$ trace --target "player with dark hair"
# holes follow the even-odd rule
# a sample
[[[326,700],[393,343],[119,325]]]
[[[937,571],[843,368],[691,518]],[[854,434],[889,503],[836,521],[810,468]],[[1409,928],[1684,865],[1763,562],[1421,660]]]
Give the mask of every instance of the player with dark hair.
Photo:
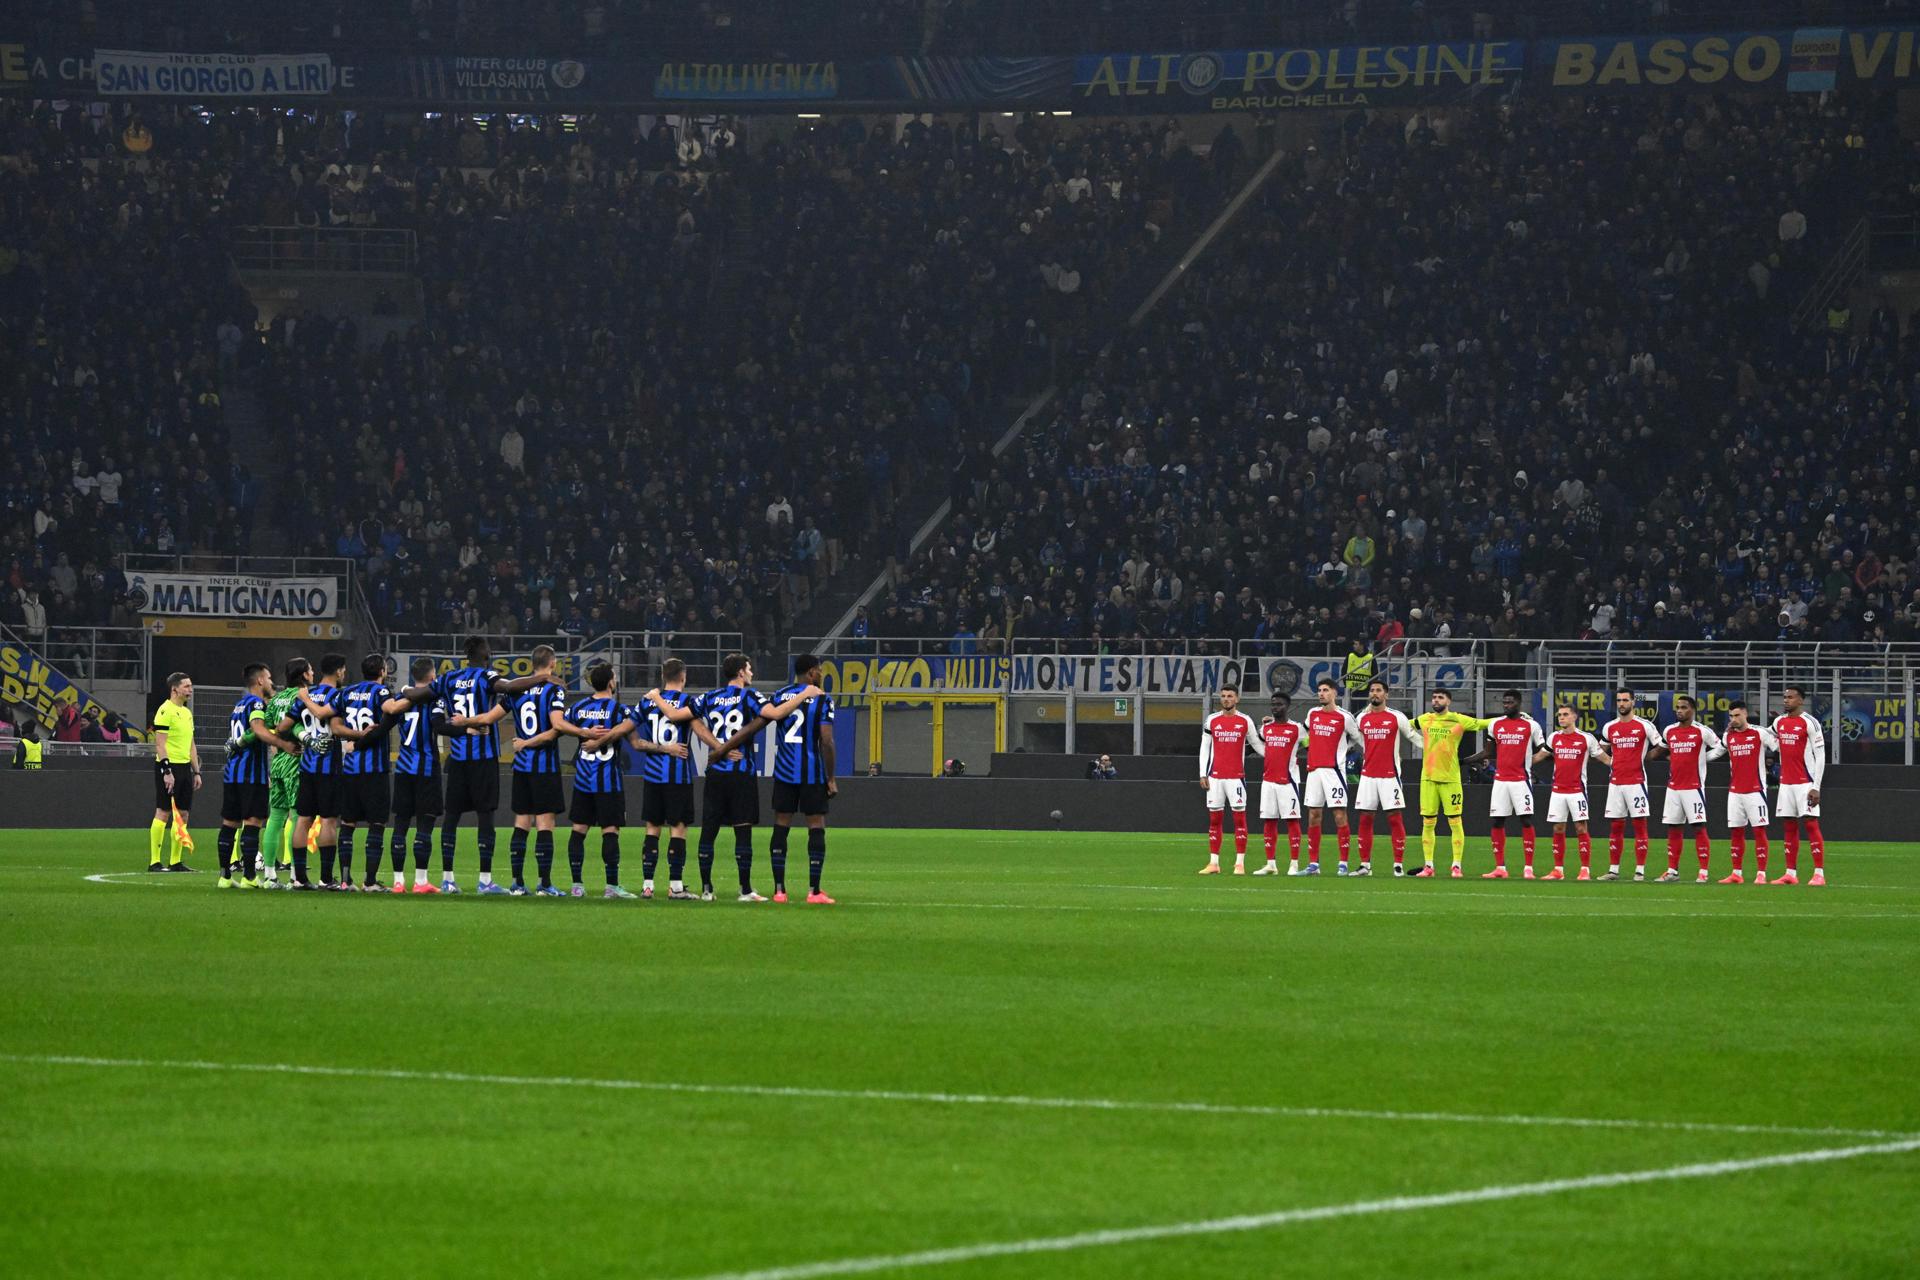
[[[1277,854],[1279,821],[1287,821],[1291,866],[1298,867],[1301,844],[1299,777],[1296,755],[1305,742],[1305,726],[1289,719],[1290,699],[1285,692],[1275,691],[1270,699],[1270,716],[1260,726],[1263,762],[1260,809],[1263,826],[1265,862],[1253,875],[1278,875]]]
[[[1743,884],[1746,837],[1750,829],[1755,840],[1756,884],[1765,884],[1768,861],[1768,812],[1765,790],[1765,756],[1768,751],[1778,752],[1778,740],[1768,726],[1749,724],[1749,709],[1744,701],[1733,701],[1728,708],[1729,725],[1722,740],[1729,761],[1729,789],[1727,799],[1727,819],[1730,832],[1731,873],[1719,882],[1723,884]]]
[[[338,700],[347,662],[344,654],[328,653],[320,661],[318,683],[296,689],[295,713],[300,717],[302,747],[300,782],[295,804],[294,855],[294,889],[311,890],[315,888],[307,874],[308,838],[312,832],[321,861],[321,888],[336,890],[347,888],[334,878],[338,817],[340,810],[340,748],[331,731],[341,705]]]
[[[1783,821],[1786,870],[1772,883],[1779,885],[1798,884],[1797,865],[1803,823],[1814,868],[1808,887],[1824,887],[1824,838],[1820,826],[1821,789],[1826,761],[1824,736],[1818,719],[1807,711],[1805,690],[1799,685],[1787,685],[1783,692],[1783,714],[1774,721],[1771,730],[1778,744],[1779,780],[1775,812]]]
[[[365,654],[361,666],[362,680],[342,689],[339,701],[341,709],[335,735],[343,739],[341,778],[341,819],[338,846],[342,880],[352,887],[351,870],[355,832],[362,822],[367,826],[366,868],[361,889],[368,892],[386,892],[379,879],[385,848],[384,833],[392,808],[389,768],[391,752],[388,737],[395,716],[411,708],[409,700],[396,696],[386,683],[387,662],[384,654]]]
[[[1306,716],[1307,755],[1304,795],[1307,817],[1308,863],[1304,871],[1295,860],[1289,864],[1288,876],[1320,875],[1321,815],[1326,808],[1334,812],[1340,861],[1346,862],[1350,852],[1349,801],[1346,768],[1350,748],[1363,745],[1354,715],[1339,705],[1339,689],[1332,679],[1323,677],[1315,684],[1318,703]]]
[[[668,829],[669,900],[691,900],[695,896],[684,887],[685,833],[694,816],[693,761],[686,755],[657,752],[649,754],[641,766],[644,783],[642,809],[646,831],[643,846],[643,898],[653,897],[661,828]],[[648,691],[644,705],[637,707],[641,737],[658,745],[683,744],[680,725],[689,724],[693,733],[715,751],[720,744],[694,709],[694,699],[685,692],[686,670],[683,659],[666,658],[661,667],[662,686]],[[713,901],[710,849],[702,868],[702,900]]]
[[[389,855],[394,881],[394,892],[405,891],[406,839],[409,825],[418,822],[413,844],[414,877],[413,894],[437,894],[440,889],[429,880],[432,830],[444,806],[442,783],[443,768],[437,738],[458,732],[447,728],[445,712],[437,703],[420,701],[403,694],[396,700],[404,704],[392,731],[397,737],[393,783],[393,822]],[[414,688],[407,693],[429,687],[435,675],[435,662],[424,656],[413,659],[409,673]]]
[[[620,830],[625,820],[624,773],[621,743],[634,737],[640,722],[640,712],[618,701],[614,669],[603,661],[587,671],[592,695],[566,709],[560,732],[583,739],[574,760],[574,787],[570,815],[572,829],[568,849],[573,898],[584,897],[583,875],[586,833],[593,826],[602,832],[601,853],[606,876],[604,897],[626,901],[637,897],[619,884]],[[643,753],[685,756],[685,744],[637,741],[633,744]],[[558,896],[558,891],[542,888],[539,896]]]
[[[244,692],[230,713],[226,763],[223,770],[222,824],[219,836],[220,887],[232,887],[236,881],[244,888],[259,888],[260,831],[269,815],[270,747],[292,752],[294,745],[268,729],[267,699],[274,691],[269,666],[254,662],[243,669]],[[233,858],[236,836],[239,843],[239,860]]]
[[[1605,816],[1610,819],[1609,870],[1601,879],[1618,880],[1627,823],[1632,821],[1635,845],[1635,881],[1644,881],[1649,844],[1648,823],[1651,806],[1647,791],[1645,765],[1663,747],[1663,736],[1655,723],[1635,713],[1636,698],[1633,690],[1622,688],[1616,691],[1616,718],[1603,727],[1599,736],[1612,756]]]
[[[408,691],[408,700],[419,702],[437,699],[446,713],[448,728],[461,732],[451,735],[446,767],[445,818],[441,831],[442,893],[460,893],[453,871],[459,820],[464,812],[474,813],[479,854],[479,884],[483,892],[493,883],[494,815],[499,799],[499,743],[494,725],[499,717],[487,718],[500,698],[514,696],[550,679],[550,675],[536,672],[516,679],[503,679],[491,667],[492,653],[485,637],[473,635],[464,644],[465,665],[442,673],[427,688]]]
[[[1521,710],[1523,698],[1519,689],[1508,689],[1502,696],[1503,714],[1492,721],[1480,750],[1464,762],[1481,763],[1493,758],[1494,779],[1490,801],[1490,832],[1496,867],[1481,878],[1508,879],[1505,856],[1509,820],[1520,821],[1523,850],[1523,879],[1533,880],[1536,843],[1531,767],[1537,753],[1545,750],[1545,735],[1539,723]]]
[[[530,653],[534,672],[549,679],[515,697],[512,708],[513,746],[511,809],[515,817],[510,845],[513,896],[527,896],[524,873],[529,828],[534,830],[536,865],[539,884],[550,887],[554,852],[554,827],[564,809],[558,745],[565,708],[565,691],[550,679],[557,660],[552,646],[541,644]],[[483,886],[484,893],[494,886]]]
[[[300,656],[289,661],[284,668],[285,686],[265,701],[265,723],[274,726],[273,736],[287,744],[274,753],[269,765],[268,817],[263,836],[265,872],[263,887],[269,889],[292,888],[291,880],[283,884],[278,876],[280,867],[291,869],[291,837],[299,783],[301,754],[298,692],[313,681],[312,663]]]
[[[1680,694],[1674,698],[1677,721],[1664,731],[1663,739],[1671,763],[1664,801],[1663,818],[1668,840],[1668,868],[1658,881],[1666,884],[1682,879],[1679,869],[1686,829],[1691,829],[1698,861],[1696,883],[1706,884],[1710,877],[1710,839],[1706,822],[1704,780],[1707,764],[1727,754],[1724,745],[1715,730],[1697,720],[1697,702],[1690,695]]]
[[[826,819],[831,799],[837,796],[836,753],[832,733],[835,712],[832,699],[818,687],[822,676],[821,660],[814,654],[802,654],[794,660],[795,681],[777,691],[772,704],[762,707],[757,718],[749,721],[720,747],[722,757],[743,747],[769,724],[778,725],[773,791],[774,829],[768,846],[775,890],[772,901],[786,903],[785,872],[789,829],[795,814],[804,816],[808,829],[809,903],[830,905],[835,901],[820,888],[826,852]]]

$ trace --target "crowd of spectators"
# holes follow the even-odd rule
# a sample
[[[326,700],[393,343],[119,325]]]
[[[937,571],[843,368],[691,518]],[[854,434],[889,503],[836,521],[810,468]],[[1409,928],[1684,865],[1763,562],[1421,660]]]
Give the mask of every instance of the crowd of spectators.
[[[113,605],[113,551],[245,547],[261,487],[293,551],[360,559],[377,615],[398,632],[715,629],[770,639],[850,555],[891,549],[899,505],[981,432],[1000,426],[997,397],[1035,383],[1111,314],[1173,223],[1205,208],[1221,189],[1177,135],[1145,123],[1073,128],[1035,117],[1009,133],[838,121],[752,146],[709,135],[699,163],[684,162],[672,136],[609,117],[518,125],[247,112],[155,112],[142,120],[154,147],[137,166],[116,158],[122,122],[8,112],[4,135],[28,160],[5,180],[24,292],[10,317],[34,391],[21,411],[36,458],[7,492],[16,510],[48,512],[0,533],[21,585],[43,596],[62,554],[103,574],[100,593],[46,600],[57,620],[94,619]],[[222,261],[234,225],[405,227],[417,234],[425,317],[370,341],[361,319],[283,310],[261,329]],[[265,426],[286,442],[284,472],[255,481],[230,461],[218,409],[223,377],[256,388]],[[99,236],[67,235],[53,221],[66,206],[82,207]],[[94,476],[117,460],[130,474],[104,493]]]
[[[1536,637],[1883,640],[1920,637],[1915,510],[1920,346],[1887,311],[1855,319],[1841,300],[1823,324],[1793,329],[1789,312],[1844,231],[1866,211],[1913,211],[1915,155],[1876,102],[1597,99],[1559,112],[1491,104],[1451,120],[1349,117],[1283,165],[1234,239],[1217,247],[1143,325],[1116,344],[1064,393],[1055,416],[998,459],[979,451],[954,476],[955,515],[866,624],[872,635],[948,636],[959,648],[1281,640],[1514,644]]]

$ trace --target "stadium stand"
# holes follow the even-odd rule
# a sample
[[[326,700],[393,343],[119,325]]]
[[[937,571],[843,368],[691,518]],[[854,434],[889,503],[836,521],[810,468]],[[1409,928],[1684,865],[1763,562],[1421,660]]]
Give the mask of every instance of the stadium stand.
[[[955,485],[956,513],[882,605],[870,631],[1020,649],[1059,641],[1297,638],[1335,645],[1560,636],[1854,640],[1913,637],[1920,628],[1912,506],[1920,463],[1908,421],[1920,358],[1890,312],[1793,331],[1787,313],[1844,229],[1866,211],[1912,213],[1912,148],[1897,138],[1884,102],[1743,104],[1715,97],[1647,107],[1602,99],[1562,111],[1490,105],[1454,120],[1349,116],[1276,173],[1232,240],[1216,248],[1149,319],[1068,387],[1053,418],[997,461],[978,457]]]

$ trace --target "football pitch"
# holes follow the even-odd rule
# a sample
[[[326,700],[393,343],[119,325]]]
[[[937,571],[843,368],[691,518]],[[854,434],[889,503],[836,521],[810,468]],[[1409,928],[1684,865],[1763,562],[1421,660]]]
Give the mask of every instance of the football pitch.
[[[1830,844],[1831,888],[1198,877],[1204,838],[1057,833],[832,831],[825,907],[735,904],[730,841],[722,839],[717,904],[600,901],[597,838],[589,841],[588,901],[215,892],[212,875],[148,876],[143,830],[0,833],[0,1267],[11,1276],[352,1275],[736,1277],[1489,1276],[1894,1276],[1920,1267],[1920,845]],[[468,831],[457,871],[470,892],[475,861]],[[201,828],[197,864],[212,866],[214,830]],[[1483,837],[1468,852],[1472,872],[1492,865]],[[622,878],[639,881],[635,833]]]

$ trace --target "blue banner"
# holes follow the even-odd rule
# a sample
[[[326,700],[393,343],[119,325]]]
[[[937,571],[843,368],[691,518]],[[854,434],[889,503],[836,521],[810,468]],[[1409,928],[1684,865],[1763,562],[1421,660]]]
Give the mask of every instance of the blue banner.
[[[1483,91],[1499,91],[1518,85],[1525,73],[1527,45],[1520,40],[1463,43],[1270,48],[1266,49],[1079,56],[1074,63],[1075,109],[1167,113],[1404,105],[1441,102]]]

